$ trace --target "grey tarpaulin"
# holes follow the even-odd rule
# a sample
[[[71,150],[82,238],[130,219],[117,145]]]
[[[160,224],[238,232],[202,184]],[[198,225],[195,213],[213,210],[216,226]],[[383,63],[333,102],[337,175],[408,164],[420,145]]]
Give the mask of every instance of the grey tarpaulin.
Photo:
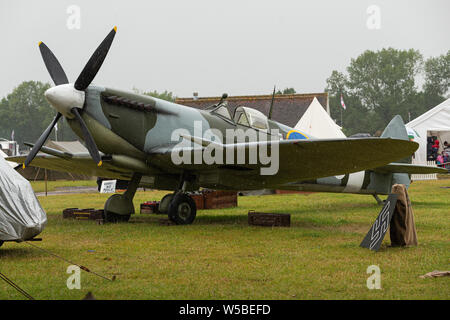
[[[46,213],[41,206],[29,182],[24,178],[9,165],[3,157],[0,157],[0,241],[5,240],[27,240],[32,238],[41,233],[47,221]]]

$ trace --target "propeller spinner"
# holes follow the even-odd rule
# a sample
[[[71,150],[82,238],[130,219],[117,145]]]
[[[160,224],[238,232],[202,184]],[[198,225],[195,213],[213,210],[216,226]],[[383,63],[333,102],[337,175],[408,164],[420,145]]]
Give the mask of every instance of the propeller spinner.
[[[77,79],[74,84],[70,84],[66,75],[62,67],[57,59],[50,49],[42,42],[39,43],[39,48],[46,67],[55,85],[45,92],[45,96],[48,101],[58,112],[53,120],[34,145],[23,164],[23,168],[29,165],[46,141],[53,128],[62,116],[71,119],[75,119],[79,122],[88,151],[91,156],[98,166],[102,165],[101,158],[96,144],[93,138],[80,114],[85,102],[85,91],[97,74],[109,50],[117,30],[115,26],[94,52]]]

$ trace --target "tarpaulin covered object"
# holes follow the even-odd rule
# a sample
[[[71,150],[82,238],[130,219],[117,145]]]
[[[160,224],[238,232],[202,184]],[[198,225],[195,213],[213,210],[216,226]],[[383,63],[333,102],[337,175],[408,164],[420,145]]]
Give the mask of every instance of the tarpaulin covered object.
[[[398,195],[395,209],[390,224],[390,230],[391,246],[417,246],[418,242],[413,212],[411,202],[405,185],[401,184],[394,184],[392,187],[392,193]]]
[[[41,206],[29,182],[24,178],[9,165],[6,160],[0,157],[0,242],[6,240],[27,240],[32,238],[41,233],[47,221],[46,213]]]

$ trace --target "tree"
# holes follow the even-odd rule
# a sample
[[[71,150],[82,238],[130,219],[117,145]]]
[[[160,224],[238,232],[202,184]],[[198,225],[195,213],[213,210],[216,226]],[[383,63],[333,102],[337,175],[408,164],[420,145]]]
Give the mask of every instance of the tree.
[[[422,98],[427,105],[436,105],[442,101],[447,96],[450,85],[450,49],[447,54],[429,58],[425,63],[425,79],[424,90]]]
[[[450,49],[446,54],[436,57],[432,57],[428,59],[425,63],[424,72],[425,70],[425,77],[424,92],[428,95],[433,95],[444,96],[448,93],[450,85]]]
[[[152,91],[147,91],[149,92],[142,91],[136,88],[133,88],[133,91],[138,94],[141,94],[151,96],[160,99],[168,101],[173,102],[176,100],[176,96],[173,93],[166,90],[165,91],[160,93],[157,91],[156,90]]]
[[[343,126],[347,134],[353,134],[359,132],[365,132],[374,133],[383,129],[396,114],[400,114],[405,121],[415,118],[444,99],[441,95],[443,90],[448,91],[448,85],[449,77],[442,70],[442,65],[448,62],[448,58],[440,57],[436,60],[427,60],[425,70],[429,70],[426,77],[429,89],[424,91],[418,91],[415,80],[423,69],[423,58],[419,51],[411,49],[407,50],[399,50],[388,48],[376,52],[367,50],[355,59],[352,59],[346,74],[334,70],[327,80],[326,90],[329,94],[332,113],[332,118],[338,119],[337,114],[340,110],[340,96],[343,95],[347,108],[344,112]]]
[[[295,94],[296,92],[294,88],[286,88],[282,91],[279,90],[275,93],[277,94],[281,94],[286,95],[291,94]]]
[[[37,81],[25,81],[15,88],[12,93],[8,94],[6,98],[3,98],[0,104],[0,124],[2,137],[9,139],[13,130],[16,141],[21,145],[25,142],[29,142],[34,143],[50,123],[56,114],[56,111],[50,105],[45,98],[44,94],[47,89],[50,88],[50,84]],[[58,124],[58,131],[59,141],[63,137],[74,139],[77,137],[71,131],[67,124],[61,119]],[[54,131],[49,138],[54,139]]]
[[[417,89],[415,85],[415,78],[420,70],[422,62],[422,55],[417,51],[412,49],[408,50],[396,50],[392,48],[388,48],[377,52],[367,51],[352,61],[347,69],[349,76],[348,86],[351,93],[358,97],[367,110],[374,111],[373,115],[374,129],[382,129],[396,114],[400,114],[404,119],[407,114],[408,110],[407,108],[413,96],[417,93]]]

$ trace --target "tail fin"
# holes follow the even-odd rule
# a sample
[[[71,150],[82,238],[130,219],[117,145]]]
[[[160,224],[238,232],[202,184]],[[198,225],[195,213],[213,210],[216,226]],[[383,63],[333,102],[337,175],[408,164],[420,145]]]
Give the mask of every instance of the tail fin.
[[[371,173],[371,181],[368,187],[368,189],[376,190],[376,193],[381,194],[390,194],[392,185],[397,184],[404,184],[408,188],[411,182],[409,173],[403,173],[381,172],[382,170],[374,169]],[[405,125],[401,116],[397,114],[389,123],[383,132],[381,137],[386,138],[392,138],[404,140],[409,140],[408,134]],[[412,155],[400,160],[395,163],[405,163],[410,164],[412,161]]]
[[[409,137],[404,123],[402,118],[400,115],[396,115],[389,123],[383,132],[381,136],[381,137],[386,138],[391,138],[409,141]],[[412,154],[411,156],[401,160],[397,161],[397,163],[411,163]]]

